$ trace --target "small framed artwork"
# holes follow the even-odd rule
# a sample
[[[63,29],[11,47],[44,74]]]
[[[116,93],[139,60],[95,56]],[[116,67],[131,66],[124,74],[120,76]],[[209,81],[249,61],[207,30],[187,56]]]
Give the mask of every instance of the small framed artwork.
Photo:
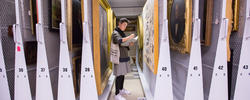
[[[169,26],[170,40],[170,48],[174,50],[178,51],[182,53],[190,53],[191,43],[192,25],[192,0],[169,0],[168,3],[168,13]]]
[[[53,31],[59,31],[59,25],[61,21],[61,0],[52,0],[48,3],[50,3],[49,6],[50,6],[49,13],[49,21],[50,19],[49,23],[50,21],[49,27],[50,25],[50,30]]]

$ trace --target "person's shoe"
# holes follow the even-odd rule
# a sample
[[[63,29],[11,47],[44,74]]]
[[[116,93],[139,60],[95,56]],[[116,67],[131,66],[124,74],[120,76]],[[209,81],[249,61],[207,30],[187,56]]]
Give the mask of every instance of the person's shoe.
[[[120,90],[120,94],[123,95],[131,95],[131,92],[125,89],[121,89],[123,90]]]
[[[120,93],[117,95],[115,95],[114,100],[126,100]]]

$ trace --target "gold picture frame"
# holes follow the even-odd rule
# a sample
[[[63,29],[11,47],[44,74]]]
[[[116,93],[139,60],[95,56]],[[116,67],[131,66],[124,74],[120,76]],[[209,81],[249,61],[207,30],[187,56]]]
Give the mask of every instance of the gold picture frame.
[[[36,35],[36,25],[38,20],[37,17],[37,4],[36,0],[30,0],[30,14],[31,18],[30,16],[31,23],[31,27],[32,35]]]
[[[238,0],[233,0],[233,6],[232,4],[233,12],[233,27],[232,31],[238,31],[239,27],[239,7],[240,1]]]
[[[184,32],[179,32],[184,35],[180,38],[178,42],[175,42],[172,34],[175,34],[171,32],[171,11],[175,0],[168,0],[168,11],[167,11],[169,23],[168,23],[169,28],[170,44],[170,48],[173,50],[179,51],[179,52],[184,54],[185,53],[190,53],[191,46],[191,42],[192,26],[192,0],[183,0],[183,5],[180,7],[185,7],[184,17],[185,21],[184,24],[185,22]],[[174,6],[176,7],[175,10],[179,10],[178,7],[180,6]],[[181,24],[176,24],[177,28],[178,26],[179,25],[183,25]],[[178,28],[176,29],[176,27],[175,26],[175,30],[179,30],[178,29]],[[178,13],[180,12],[176,11],[174,11]]]
[[[96,83],[97,87],[98,95],[100,95],[104,92],[103,91],[107,84],[109,76],[111,75],[112,71],[112,65],[110,61],[109,60],[107,61],[108,65],[107,69],[103,70],[104,72],[103,77],[101,74],[101,54],[100,45],[101,47],[100,40],[101,40],[100,33],[100,17],[100,8],[101,6],[104,10],[105,9],[107,16],[107,46],[108,50],[107,55],[109,55],[111,39],[111,35],[114,28],[114,21],[113,23],[114,17],[113,19],[114,14],[107,0],[93,0],[92,3],[92,11],[93,29],[93,51],[94,67],[96,79]],[[98,15],[99,17],[97,17]]]
[[[137,20],[138,18],[137,25],[137,32],[139,37],[138,38],[138,62],[141,69],[142,71],[143,69],[143,27],[142,16],[138,16]]]
[[[205,14],[206,17],[205,22],[206,20],[205,29],[205,35],[204,33],[205,37],[203,45],[204,43],[204,46],[210,46],[211,42],[211,38],[212,28],[212,19],[213,15],[212,17],[213,13],[213,7],[214,9],[213,4],[213,0],[207,0],[206,5],[206,16]]]
[[[73,51],[72,52],[80,50],[82,46],[82,32],[83,34],[82,24],[83,18],[82,20],[83,14],[80,13],[83,13],[83,0],[67,0],[67,6],[66,13],[67,15],[66,20],[67,36],[69,51]],[[73,18],[74,15],[74,20]],[[77,9],[79,10],[76,10]],[[76,23],[78,24],[75,24]]]
[[[158,17],[158,0],[147,0],[143,9],[142,17],[143,21],[143,27],[144,31],[143,38],[144,41],[143,46],[144,47],[143,51],[143,55],[144,61],[146,64],[154,74],[157,74],[158,62],[159,50],[158,52],[159,46],[159,34],[158,30],[159,26]]]

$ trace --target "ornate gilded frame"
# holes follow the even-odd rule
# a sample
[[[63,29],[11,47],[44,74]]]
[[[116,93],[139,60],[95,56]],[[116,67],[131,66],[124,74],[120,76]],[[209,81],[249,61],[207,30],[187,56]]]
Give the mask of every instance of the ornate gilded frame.
[[[184,35],[182,39],[179,43],[175,43],[172,38],[171,34],[169,34],[170,38],[170,48],[173,50],[179,51],[181,53],[190,53],[191,46],[191,42],[192,26],[192,0],[183,0],[185,3],[185,28]],[[168,21],[169,19],[170,20],[170,12],[171,14],[172,5],[174,0],[168,0],[168,13],[167,11],[168,17]],[[171,30],[170,25],[170,21],[169,22],[168,25],[169,26],[169,30]],[[168,32],[171,33],[171,31]]]
[[[141,69],[143,69],[143,27],[142,16],[138,16],[137,27],[137,32],[139,37],[138,40],[138,62],[140,66]]]
[[[238,0],[233,0],[233,6],[232,4],[233,8],[232,6],[233,10],[233,27],[232,31],[238,31],[239,25],[239,5],[240,1]]]
[[[204,44],[205,46],[209,46],[211,44],[211,40],[212,26],[212,19],[213,15],[212,17],[213,13],[213,0],[207,0],[206,9],[206,16],[205,14],[206,17],[205,22],[206,20],[205,28],[205,32],[204,36],[205,34]]]
[[[107,0],[92,0],[92,11],[93,29],[93,51],[94,65],[96,80],[97,85],[98,95],[100,95],[104,92],[103,91],[107,84],[109,76],[111,75],[112,69],[112,65],[109,61],[109,66],[105,71],[103,78],[102,79],[101,75],[100,54],[100,38],[99,21],[99,17],[96,16],[100,16],[99,12],[99,8],[100,6],[104,8],[107,13],[107,19],[108,41],[108,54],[110,50],[111,36],[112,32],[114,28],[113,22],[114,18],[113,19],[114,14]]]

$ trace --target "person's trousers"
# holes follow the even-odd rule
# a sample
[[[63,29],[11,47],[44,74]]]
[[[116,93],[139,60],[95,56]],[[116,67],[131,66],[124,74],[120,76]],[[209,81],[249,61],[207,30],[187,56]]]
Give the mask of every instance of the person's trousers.
[[[121,76],[116,76],[115,83],[115,89],[116,87],[115,95],[119,94],[120,90],[124,89],[123,88],[124,82],[124,75],[119,75]]]

